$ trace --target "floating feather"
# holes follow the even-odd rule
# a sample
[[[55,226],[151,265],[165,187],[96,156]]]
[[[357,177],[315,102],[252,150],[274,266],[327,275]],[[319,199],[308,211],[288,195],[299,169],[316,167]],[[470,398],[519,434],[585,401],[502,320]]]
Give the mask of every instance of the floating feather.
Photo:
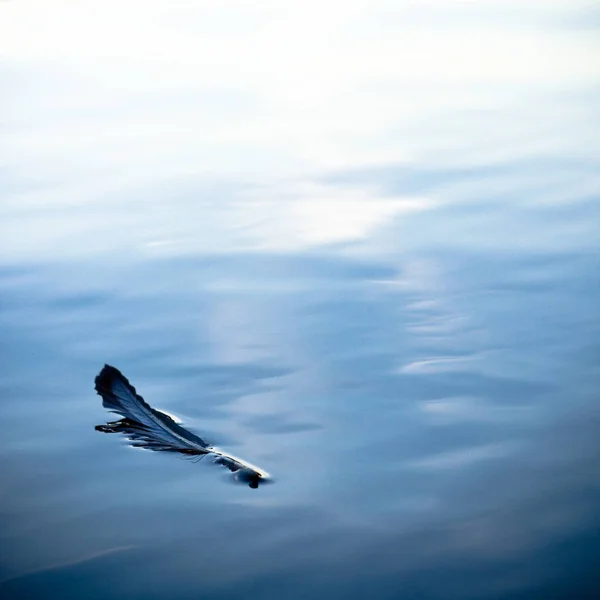
[[[192,433],[180,425],[171,416],[153,408],[137,393],[135,388],[119,370],[106,364],[95,380],[95,389],[102,398],[104,408],[123,416],[120,420],[96,426],[96,430],[107,433],[122,433],[127,436],[132,446],[144,448],[155,451],[175,452],[189,456],[196,456],[199,460],[208,455],[217,464],[225,466],[235,474],[235,478],[254,488],[270,479],[268,473],[249,463],[212,446],[200,437]]]

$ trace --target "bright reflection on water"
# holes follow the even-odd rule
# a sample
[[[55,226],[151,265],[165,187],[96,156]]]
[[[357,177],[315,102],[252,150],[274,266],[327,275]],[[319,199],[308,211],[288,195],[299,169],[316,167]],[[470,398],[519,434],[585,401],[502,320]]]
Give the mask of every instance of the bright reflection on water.
[[[65,3],[4,2],[0,6],[1,163],[0,178],[0,466],[0,596],[9,599],[293,599],[300,598],[539,599],[591,598],[600,592],[595,568],[600,547],[599,272],[598,11],[585,2],[377,2],[340,3],[147,2]],[[277,483],[257,490],[233,485],[218,467],[127,447],[125,441],[93,431],[107,416],[93,390],[94,377],[106,361],[121,369],[150,403],[178,417],[201,436],[272,473]]]

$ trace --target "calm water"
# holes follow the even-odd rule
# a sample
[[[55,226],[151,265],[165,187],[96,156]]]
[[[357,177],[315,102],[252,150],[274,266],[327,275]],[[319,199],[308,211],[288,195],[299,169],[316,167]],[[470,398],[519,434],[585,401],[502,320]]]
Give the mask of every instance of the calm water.
[[[341,134],[339,153],[307,145],[321,125],[318,100],[296,108],[316,130],[287,132],[296,117],[210,80],[202,89],[138,79],[140,64],[119,67],[114,92],[100,67],[116,68],[110,56],[89,74],[76,71],[78,52],[28,55],[15,36],[0,70],[14,112],[5,126],[7,150],[2,152],[0,223],[0,596],[4,599],[363,599],[588,599],[600,594],[597,570],[600,553],[600,215],[598,165],[589,117],[595,89],[580,64],[575,92],[568,67],[523,92],[538,110],[524,115],[514,80],[501,79],[489,94],[499,102],[447,100],[446,114],[426,107],[434,117],[454,116],[443,130],[393,121],[388,88],[376,88],[370,110],[389,109],[378,144],[368,136],[381,125],[375,118]],[[181,418],[192,431],[271,472],[277,483],[254,490],[236,484],[217,466],[128,447],[124,439],[93,430],[109,418],[94,390],[94,377],[106,361],[123,371],[149,403]],[[233,114],[274,121],[262,136],[242,128],[233,133],[220,122]],[[198,140],[206,110],[227,134],[227,147]],[[410,80],[414,93],[434,104],[439,88]],[[147,131],[122,129],[130,119],[158,127],[148,138]],[[28,25],[31,14],[8,14],[14,27]],[[480,91],[487,78],[477,75],[471,89]],[[381,75],[389,83],[410,75]],[[415,153],[408,160],[397,142]]]

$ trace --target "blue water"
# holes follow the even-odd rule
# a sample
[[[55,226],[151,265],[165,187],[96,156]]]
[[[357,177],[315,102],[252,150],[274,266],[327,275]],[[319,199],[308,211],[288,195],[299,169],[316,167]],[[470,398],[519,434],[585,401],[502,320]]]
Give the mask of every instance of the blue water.
[[[600,206],[598,108],[598,11],[582,0],[524,3],[495,0],[480,3],[408,2],[293,3],[194,2],[44,3],[0,2],[0,546],[1,600],[532,600],[589,600],[600,597]],[[190,431],[273,474],[274,484],[251,489],[218,465],[130,447],[122,436],[99,433],[94,427],[113,419],[94,390],[94,378],[106,362],[121,370],[151,405],[178,417]]]
[[[600,542],[599,334],[598,203],[585,201],[552,210],[522,210],[515,201],[469,209],[434,210],[389,223],[366,243],[301,252],[203,253],[155,257],[105,255],[14,264],[5,259],[1,272],[1,435],[2,481],[0,560],[3,598],[543,598],[590,597],[599,589],[596,569]],[[123,440],[93,430],[108,417],[93,389],[93,379],[105,361],[120,367],[150,403],[178,416],[192,429],[274,474],[276,484],[256,490],[233,484],[219,467],[128,447]],[[447,173],[439,176],[472,178],[476,173]]]

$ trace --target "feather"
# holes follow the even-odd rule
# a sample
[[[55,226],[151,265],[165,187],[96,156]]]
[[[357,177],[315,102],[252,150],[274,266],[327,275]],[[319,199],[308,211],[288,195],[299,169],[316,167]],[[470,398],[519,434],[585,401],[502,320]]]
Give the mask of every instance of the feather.
[[[200,437],[192,433],[180,425],[170,416],[153,408],[137,393],[135,388],[119,370],[106,364],[95,380],[95,389],[102,398],[104,407],[110,411],[119,414],[123,419],[96,426],[96,430],[107,433],[122,433],[127,436],[132,446],[144,448],[155,451],[177,452],[184,455],[202,458],[209,455],[216,464],[223,465],[236,474],[236,479],[245,483],[254,488],[270,479],[268,473],[249,463],[212,446]]]

